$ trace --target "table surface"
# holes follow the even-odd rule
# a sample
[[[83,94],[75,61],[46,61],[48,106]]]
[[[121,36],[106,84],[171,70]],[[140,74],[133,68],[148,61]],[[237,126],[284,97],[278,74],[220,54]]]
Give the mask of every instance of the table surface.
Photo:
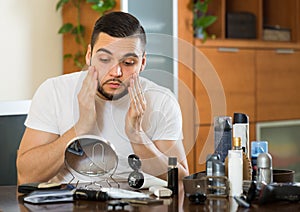
[[[278,202],[261,205],[252,204],[250,208],[246,208],[238,207],[234,199],[228,198],[223,198],[207,199],[204,205],[192,204],[187,197],[184,196],[183,186],[180,185],[179,194],[170,198],[164,198],[163,204],[143,205],[126,205],[123,211],[149,211],[162,212],[166,211],[170,212],[177,211],[248,211],[300,211],[300,203]],[[0,211],[6,212],[29,211],[103,211],[112,210],[112,207],[108,206],[107,202],[89,201],[78,200],[73,202],[52,204],[42,204],[38,205],[25,203],[23,201],[23,196],[17,192],[17,186],[0,186]],[[116,210],[121,210],[117,206]]]

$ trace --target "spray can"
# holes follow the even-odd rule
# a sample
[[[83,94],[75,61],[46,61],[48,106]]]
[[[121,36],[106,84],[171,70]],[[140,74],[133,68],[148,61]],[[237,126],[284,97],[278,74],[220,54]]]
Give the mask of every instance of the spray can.
[[[256,177],[258,185],[259,185],[262,183],[271,184],[269,183],[273,182],[272,158],[270,154],[268,153],[261,153],[258,155],[257,162],[257,177]]]

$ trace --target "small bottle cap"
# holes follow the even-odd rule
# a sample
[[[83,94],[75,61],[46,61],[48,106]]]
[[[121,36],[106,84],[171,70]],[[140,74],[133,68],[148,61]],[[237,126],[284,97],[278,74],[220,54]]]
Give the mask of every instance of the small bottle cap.
[[[251,156],[254,157],[259,157],[257,156],[261,153],[268,153],[268,142],[266,141],[252,141],[251,144]]]
[[[141,167],[141,162],[140,158],[136,155],[134,154],[132,154],[128,156],[128,163],[131,168],[136,171],[137,169],[138,171]]]
[[[241,138],[239,137],[233,137],[233,146],[236,147],[241,147],[242,145]]]
[[[249,123],[249,119],[247,115],[242,113],[234,113],[233,124],[240,123],[245,123],[243,124]]]
[[[257,168],[272,168],[272,156],[268,153],[260,153],[257,158]]]
[[[169,157],[168,164],[172,166],[176,166],[177,164],[177,157]]]

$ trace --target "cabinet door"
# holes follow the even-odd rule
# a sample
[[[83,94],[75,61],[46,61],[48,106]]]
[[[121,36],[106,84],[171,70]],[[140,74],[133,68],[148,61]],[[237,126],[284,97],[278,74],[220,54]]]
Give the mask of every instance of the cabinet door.
[[[255,120],[255,54],[255,50],[237,49],[200,48],[200,51],[202,51],[204,55],[199,52],[195,54],[195,95],[200,116],[200,124],[212,124],[214,116],[223,115],[233,116],[233,112],[239,112],[247,114],[249,117],[250,121]]]
[[[281,120],[290,119],[300,119],[300,85],[299,81],[300,77],[300,52],[289,50],[257,50],[256,58],[257,68],[257,121],[264,121]]]

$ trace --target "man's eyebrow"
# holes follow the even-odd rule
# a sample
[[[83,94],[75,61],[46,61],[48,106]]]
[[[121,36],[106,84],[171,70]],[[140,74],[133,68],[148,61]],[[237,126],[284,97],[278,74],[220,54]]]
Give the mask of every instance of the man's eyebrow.
[[[139,56],[135,53],[127,53],[121,57],[124,58],[122,59],[130,57],[134,57],[138,58]],[[96,52],[96,53],[100,52],[104,52],[109,54],[112,55],[113,55],[113,53],[107,49],[103,48],[99,48]]]
[[[97,50],[96,53],[100,52],[104,52],[109,54],[112,55],[112,51],[111,53],[108,49],[102,48],[101,48]]]
[[[135,53],[128,53],[122,56],[124,57],[121,58],[134,57],[138,58],[138,55]]]

